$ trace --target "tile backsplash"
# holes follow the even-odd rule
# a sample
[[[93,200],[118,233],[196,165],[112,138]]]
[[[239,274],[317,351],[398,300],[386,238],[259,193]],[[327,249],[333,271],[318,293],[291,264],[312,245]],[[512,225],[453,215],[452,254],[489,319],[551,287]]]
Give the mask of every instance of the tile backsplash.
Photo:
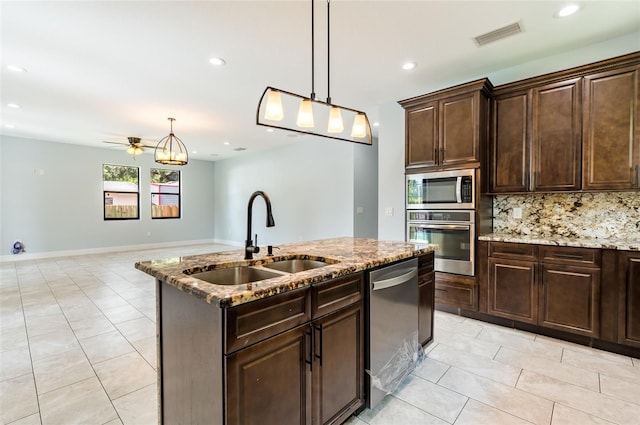
[[[581,192],[577,193],[534,194],[520,195],[496,195],[493,201],[493,232],[538,236],[560,236],[586,238],[622,238],[638,238],[640,234],[640,192]],[[514,218],[513,208],[521,208],[522,218]]]

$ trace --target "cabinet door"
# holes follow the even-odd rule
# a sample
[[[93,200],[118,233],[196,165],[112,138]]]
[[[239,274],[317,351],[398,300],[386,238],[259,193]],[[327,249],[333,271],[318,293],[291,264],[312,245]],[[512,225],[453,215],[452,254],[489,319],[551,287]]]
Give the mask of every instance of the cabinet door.
[[[640,187],[639,175],[640,155],[640,123],[638,123],[638,104],[639,98],[638,77],[639,71],[636,66],[584,77],[583,168],[583,189],[627,189]]]
[[[536,263],[531,261],[512,260],[504,259],[489,258],[488,307],[488,313],[494,315],[537,325],[538,289],[536,282]]]
[[[493,102],[492,134],[490,159],[491,175],[491,193],[502,193],[525,192],[529,190],[530,159],[531,146],[530,145],[528,115],[528,105],[530,97],[527,92],[498,96]]]
[[[364,331],[362,302],[323,317],[312,322],[313,336],[313,386],[312,390],[313,424],[341,423],[364,404]],[[263,424],[280,422],[262,421]]]
[[[307,340],[308,325],[303,325],[236,352],[225,359],[227,372],[226,391],[226,424],[258,425],[269,424],[285,424],[298,425],[311,423],[308,415],[311,410],[310,401],[310,385],[308,367],[306,363],[310,353]]]
[[[440,119],[440,165],[446,165],[462,164],[479,160],[479,117],[479,93],[471,93],[442,100],[439,105]]]
[[[546,327],[592,337],[599,338],[600,312],[600,269],[550,264],[541,264],[541,271],[539,320],[539,324]]]
[[[405,162],[407,167],[414,166],[432,166],[437,164],[438,160],[438,137],[437,102],[426,103],[421,109],[409,110],[406,113],[406,155]]]
[[[435,273],[431,272],[419,278],[419,284],[418,288],[419,294],[418,325],[419,342],[424,346],[433,340],[433,322],[434,316],[435,284]]]
[[[581,105],[580,78],[570,80],[535,88],[532,94],[532,145],[534,150],[533,155],[533,191],[554,191],[579,190],[581,183],[581,120],[582,116]]]
[[[619,276],[618,280],[620,285],[619,297],[618,320],[618,342],[627,345],[640,348],[640,253],[620,252],[618,255],[618,264]]]

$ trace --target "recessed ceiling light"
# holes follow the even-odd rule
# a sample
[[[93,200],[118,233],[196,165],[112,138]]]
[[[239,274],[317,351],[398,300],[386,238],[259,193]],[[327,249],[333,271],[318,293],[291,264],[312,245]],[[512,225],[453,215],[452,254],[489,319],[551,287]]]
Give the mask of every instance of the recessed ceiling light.
[[[270,128],[267,128],[266,131],[269,132],[274,132],[274,129]]]
[[[192,154],[197,154],[198,153],[195,149],[194,151],[193,149]]]
[[[377,127],[381,124],[378,122],[374,122],[373,125],[375,127]]]
[[[5,124],[4,127],[12,129],[16,127],[15,126],[14,124]]]
[[[574,14],[578,11],[580,7],[576,4],[572,4],[565,6],[558,11],[556,15],[558,17],[563,18],[561,17],[566,17]]]
[[[228,141],[226,141],[222,144],[226,145],[230,145],[231,143]]]
[[[11,108],[21,108],[21,106],[17,104],[13,103],[8,103],[7,106]]]
[[[411,70],[413,69],[418,65],[414,62],[406,62],[402,65],[402,69],[405,70]]]
[[[15,72],[19,72],[23,73],[27,72],[26,69],[23,68],[18,66],[13,65],[9,65],[8,64],[7,69]]]
[[[212,64],[216,66],[222,66],[226,64],[226,61],[222,58],[218,57],[214,57],[209,60],[209,62]]]

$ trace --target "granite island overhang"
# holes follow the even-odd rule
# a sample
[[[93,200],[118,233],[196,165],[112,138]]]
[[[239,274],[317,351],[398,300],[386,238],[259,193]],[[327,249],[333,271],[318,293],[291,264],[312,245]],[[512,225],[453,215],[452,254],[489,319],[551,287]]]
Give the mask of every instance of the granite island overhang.
[[[436,250],[438,246],[434,244],[417,245],[400,241],[385,241],[374,239],[342,237],[336,238],[278,245],[272,257],[260,252],[253,260],[244,260],[244,251],[238,250],[139,262],[135,264],[136,268],[167,284],[201,299],[210,304],[225,308],[264,298],[335,278],[393,263],[401,260],[419,256]],[[222,285],[206,282],[192,275],[201,271],[238,266],[259,266],[272,262],[291,258],[327,261],[327,265],[318,268],[238,285]]]

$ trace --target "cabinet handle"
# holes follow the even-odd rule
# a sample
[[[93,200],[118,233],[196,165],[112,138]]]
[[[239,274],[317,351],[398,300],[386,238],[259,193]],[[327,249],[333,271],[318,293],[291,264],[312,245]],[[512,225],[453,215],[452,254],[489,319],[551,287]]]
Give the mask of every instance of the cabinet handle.
[[[310,324],[308,331],[305,331],[305,344],[306,346],[306,341],[309,341],[309,351],[305,350],[309,355],[308,360],[306,354],[305,355],[305,363],[309,364],[311,372],[313,369],[313,357],[314,349],[313,328]]]
[[[315,331],[316,329],[319,333],[319,348],[320,352],[319,356],[314,350],[314,356],[319,360],[320,364],[320,366],[322,366],[323,348],[323,328],[322,324],[321,324],[314,328]]]
[[[640,188],[640,164],[637,164],[635,167],[635,184],[636,188]]]
[[[444,152],[445,152],[444,148],[440,148],[440,163],[441,165],[444,161]]]
[[[559,258],[572,259],[579,260],[583,260],[583,256],[578,254],[568,254],[560,253],[556,253],[552,255],[551,258],[555,257]]]

